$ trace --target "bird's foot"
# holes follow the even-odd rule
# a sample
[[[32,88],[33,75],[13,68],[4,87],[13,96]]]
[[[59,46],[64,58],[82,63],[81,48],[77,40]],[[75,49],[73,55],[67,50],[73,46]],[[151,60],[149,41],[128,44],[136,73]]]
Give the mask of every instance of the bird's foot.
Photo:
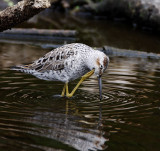
[[[70,98],[74,95],[72,93],[68,93],[67,95],[66,93],[66,97]]]
[[[70,98],[74,95],[67,93],[69,94],[63,95],[61,93],[60,97],[66,98],[64,97],[69,98]]]

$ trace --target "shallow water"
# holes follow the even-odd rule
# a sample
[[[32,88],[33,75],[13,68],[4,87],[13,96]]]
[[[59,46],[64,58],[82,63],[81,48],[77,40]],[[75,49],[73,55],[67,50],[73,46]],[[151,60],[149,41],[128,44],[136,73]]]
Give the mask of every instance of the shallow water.
[[[9,70],[9,66],[22,63],[28,63],[38,58],[47,52],[39,48],[23,45],[1,44],[0,61],[0,84],[0,150],[15,151],[23,150],[27,151],[42,150],[53,150],[57,149],[66,150],[110,150],[114,151],[121,150],[150,150],[158,151],[160,148],[160,97],[160,61],[154,60],[132,58],[110,57],[110,64],[108,69],[103,76],[103,99],[101,102],[98,98],[98,82],[96,78],[92,77],[84,82],[78,90],[72,99],[58,97],[63,87],[63,83],[59,82],[49,82],[38,79],[30,75]],[[69,84],[71,90],[78,81],[77,80]]]

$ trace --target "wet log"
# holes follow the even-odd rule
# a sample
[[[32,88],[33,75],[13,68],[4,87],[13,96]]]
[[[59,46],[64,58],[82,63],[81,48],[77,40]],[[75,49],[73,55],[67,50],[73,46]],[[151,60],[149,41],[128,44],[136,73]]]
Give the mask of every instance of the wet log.
[[[8,7],[4,10],[0,12],[0,32],[5,31],[3,30],[9,29],[20,23],[21,23],[27,20],[33,16],[37,14],[46,8],[50,7],[50,3],[49,0],[24,0],[17,3],[17,4],[11,7]]]
[[[159,60],[160,58],[160,54],[152,53],[150,53],[142,51],[133,50],[121,49],[113,47],[107,46],[102,47],[104,48],[99,48],[99,50],[104,52],[106,54],[110,56],[114,56],[125,57],[140,58],[151,59],[155,59]]]
[[[62,43],[66,42],[67,43],[71,43],[76,41],[77,32],[74,30],[59,30],[41,29],[33,29],[27,28],[29,29],[21,28],[12,28],[14,29],[4,31],[0,33],[0,42],[10,42],[19,43],[26,44],[28,43],[32,45],[44,45],[41,43],[49,43],[47,46],[52,47],[52,46],[50,43],[54,42]]]
[[[26,28],[12,28],[14,29],[4,31],[3,33],[0,33],[0,37],[2,35],[6,35],[7,38],[7,35],[20,35],[18,36],[24,35],[28,35],[32,36],[33,35],[46,36],[50,36],[65,37],[75,37],[77,32],[74,30],[58,30],[44,29]]]

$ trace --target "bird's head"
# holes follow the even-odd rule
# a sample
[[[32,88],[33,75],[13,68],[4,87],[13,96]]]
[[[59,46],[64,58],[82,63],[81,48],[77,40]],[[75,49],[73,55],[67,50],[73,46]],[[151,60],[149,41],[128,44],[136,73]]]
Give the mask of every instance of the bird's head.
[[[99,85],[100,101],[102,98],[102,82],[101,77],[104,72],[107,68],[109,63],[109,59],[103,52],[97,51],[94,55],[92,59],[90,57],[90,60],[92,60],[90,65],[90,69],[93,70],[94,70],[94,74],[97,76]]]
[[[107,68],[109,63],[109,58],[103,53],[100,54],[96,56],[95,56],[93,68],[95,70],[94,73],[97,77],[102,76],[102,75]]]

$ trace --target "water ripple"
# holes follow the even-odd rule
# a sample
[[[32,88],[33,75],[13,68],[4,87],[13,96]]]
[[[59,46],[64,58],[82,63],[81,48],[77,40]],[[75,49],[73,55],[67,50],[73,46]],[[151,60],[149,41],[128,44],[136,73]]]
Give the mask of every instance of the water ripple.
[[[158,123],[160,112],[160,99],[159,101],[160,94],[159,90],[160,76],[160,66],[154,62],[148,64],[146,59],[145,69],[141,64],[141,60],[118,58],[111,58],[111,62],[108,71],[103,76],[103,100],[99,101],[99,91],[97,79],[93,77],[85,81],[77,91],[74,97],[70,99],[58,97],[61,92],[63,87],[63,83],[57,82],[49,82],[36,79],[32,76],[6,70],[1,71],[0,82],[1,80],[0,91],[0,147],[10,150],[15,150],[19,149],[24,150],[52,150],[56,149],[65,150],[105,150],[118,141],[122,144],[124,140],[121,138],[127,138],[127,136],[133,136],[132,139],[134,139],[134,135],[144,135],[143,131],[147,126],[149,130],[144,132],[154,140],[158,139],[152,136],[160,132],[159,127],[157,124],[151,125],[154,120]],[[74,88],[78,80],[77,80],[69,84],[70,89]],[[115,138],[123,134],[123,137]]]

